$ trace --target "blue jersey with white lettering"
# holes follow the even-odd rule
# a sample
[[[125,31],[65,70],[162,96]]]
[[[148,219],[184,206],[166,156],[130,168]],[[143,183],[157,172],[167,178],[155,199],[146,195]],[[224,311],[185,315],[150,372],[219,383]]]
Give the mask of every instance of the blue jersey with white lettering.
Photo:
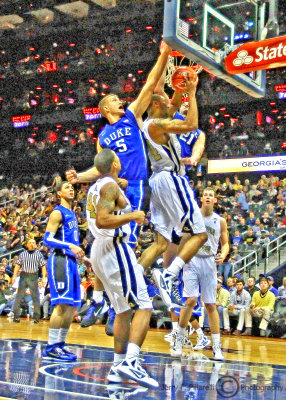
[[[179,139],[181,147],[181,154],[182,158],[191,156],[194,145],[196,142],[199,136],[202,131],[200,129],[196,129],[198,130],[187,132],[189,133],[181,134],[179,135]],[[185,120],[184,116],[178,112],[177,111],[173,119],[176,119]],[[184,165],[186,169],[190,169],[193,167],[189,165]]]
[[[67,243],[72,244],[79,246],[79,236],[78,223],[76,215],[73,211],[61,205],[57,205],[54,209],[60,211],[62,215],[62,225],[58,229],[55,235],[55,239],[57,239]],[[62,249],[62,253],[70,256],[75,257],[75,254],[69,249]]]
[[[133,113],[127,109],[125,115],[117,122],[111,125],[107,124],[106,125],[99,135],[99,143],[102,148],[109,148],[116,152],[120,160],[122,169],[118,177],[130,180],[146,180],[148,175],[147,160],[147,155],[143,135],[139,127],[136,119]]]

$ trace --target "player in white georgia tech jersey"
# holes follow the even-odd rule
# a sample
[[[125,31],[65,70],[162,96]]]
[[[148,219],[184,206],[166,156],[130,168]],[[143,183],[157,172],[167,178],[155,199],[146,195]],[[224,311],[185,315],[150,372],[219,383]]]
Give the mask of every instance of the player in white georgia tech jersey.
[[[146,268],[152,260],[164,252],[170,242],[178,243],[184,233],[192,232],[192,236],[184,244],[171,264],[162,272],[158,269],[154,269],[153,275],[163,300],[170,308],[172,304],[172,292],[173,281],[179,274],[183,267],[197,252],[207,239],[205,227],[199,208],[195,200],[187,179],[184,176],[184,167],[181,161],[181,149],[177,135],[196,129],[198,121],[198,113],[196,99],[196,93],[197,79],[190,77],[186,84],[189,97],[189,108],[185,120],[172,120],[169,116],[170,101],[167,97],[159,95],[153,95],[148,111],[148,119],[143,122],[143,131],[146,139],[149,156],[153,173],[149,181],[151,192],[150,206],[152,222],[156,233],[155,240],[142,255],[139,263]]]
[[[213,188],[205,188],[202,195],[201,200],[202,205],[201,210],[204,220],[208,236],[207,242],[202,246],[194,257],[183,267],[183,281],[184,287],[182,296],[187,297],[186,303],[186,308],[181,310],[176,340],[172,352],[173,356],[178,357],[182,355],[182,348],[184,337],[185,328],[187,327],[193,309],[196,304],[201,290],[201,296],[208,314],[209,321],[213,345],[214,359],[219,360],[224,359],[221,349],[219,315],[216,306],[217,272],[216,264],[221,265],[229,252],[229,240],[226,220],[214,212],[215,194]],[[218,252],[219,243],[222,245],[219,254]]]
[[[101,174],[101,178],[89,189],[86,208],[87,214],[88,226],[95,239],[92,246],[90,258],[94,272],[98,276],[102,283],[116,314],[114,325],[114,362],[106,379],[111,383],[119,383],[123,380],[121,375],[133,380],[146,387],[158,388],[159,384],[147,374],[140,364],[139,357],[140,350],[148,331],[152,308],[152,303],[148,295],[142,267],[137,262],[136,256],[128,243],[131,230],[129,225],[132,220],[142,226],[146,214],[142,211],[131,211],[130,203],[118,185],[117,181],[121,166],[120,161],[115,152],[109,149],[104,149],[95,156],[94,165]],[[131,323],[132,312],[130,304],[137,308]]]

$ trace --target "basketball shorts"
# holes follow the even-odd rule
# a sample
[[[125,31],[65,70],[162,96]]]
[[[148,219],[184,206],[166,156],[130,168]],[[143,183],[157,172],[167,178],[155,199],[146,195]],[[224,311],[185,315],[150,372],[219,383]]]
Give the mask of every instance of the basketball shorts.
[[[171,242],[177,243],[178,239],[182,237],[184,233],[188,233],[197,234],[206,232],[204,221],[200,210],[194,198],[192,190],[189,186],[187,179],[172,172],[164,171],[158,173],[154,173],[151,177],[149,181],[151,189],[151,199],[150,204],[151,216],[151,220],[156,231],[166,239]]]
[[[50,289],[51,301],[51,305],[63,304],[67,304],[76,307],[81,305],[80,281],[76,259],[68,256],[52,253],[49,257],[47,264],[47,270]]]
[[[147,213],[149,210],[149,202],[150,196],[149,191],[150,193],[149,187],[147,181],[141,180],[130,180],[127,187],[126,192],[126,196],[129,200],[132,207],[132,211],[138,210],[142,210]],[[134,249],[137,241],[139,226],[135,221],[130,221],[131,232],[128,244]]]
[[[134,306],[140,309],[152,309],[152,303],[147,292],[147,287],[143,275],[142,267],[137,264],[137,260],[131,247],[120,238],[96,238],[93,243],[91,250],[91,257],[92,267],[95,273],[101,281],[111,303],[114,308],[116,315],[130,310]]]
[[[217,270],[214,258],[213,256],[207,257],[203,257],[195,256],[183,267],[183,281],[184,285],[183,294],[184,297],[194,297],[198,298],[201,292],[202,301],[208,304],[216,304],[217,282]]]

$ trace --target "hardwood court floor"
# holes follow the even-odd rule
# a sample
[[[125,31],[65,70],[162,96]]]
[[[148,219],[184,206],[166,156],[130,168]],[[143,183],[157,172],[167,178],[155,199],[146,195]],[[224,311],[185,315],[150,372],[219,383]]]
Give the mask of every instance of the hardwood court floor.
[[[280,339],[253,337],[238,337],[231,335],[222,335],[222,346],[226,360],[251,362],[260,363],[273,363],[286,366],[286,339]],[[48,331],[49,321],[42,321],[38,324],[34,325],[32,320],[21,319],[20,323],[15,323],[11,320],[0,316],[0,324],[1,334],[0,338],[4,339],[13,338],[47,341],[48,337]],[[68,343],[75,344],[99,346],[113,348],[113,338],[106,335],[103,325],[93,325],[87,328],[81,328],[80,324],[73,323],[67,338]],[[164,336],[168,331],[161,329],[150,329],[142,349],[142,351],[164,353],[169,354],[169,344],[164,341]],[[212,350],[206,350],[202,352],[208,357],[212,357]],[[192,335],[191,340],[194,345],[196,342],[196,335]]]
[[[42,321],[36,325],[24,319],[18,324],[0,316],[0,400],[20,399],[25,400],[77,400],[81,399],[148,400],[217,400],[224,398],[239,400],[286,400],[286,341],[277,339],[223,336],[222,343],[225,361],[217,362],[212,359],[211,348],[201,352],[187,350],[181,360],[169,356],[169,344],[164,341],[165,330],[150,330],[143,347],[144,366],[150,375],[158,381],[159,387],[153,390],[144,388],[135,383],[131,383],[125,380],[119,384],[110,384],[105,380],[113,360],[113,338],[105,335],[104,326],[94,325],[88,328],[81,328],[79,324],[73,324],[67,340],[72,351],[77,354],[78,360],[72,363],[59,362],[42,358],[48,335],[48,321]],[[195,343],[197,337],[191,336],[192,342]]]

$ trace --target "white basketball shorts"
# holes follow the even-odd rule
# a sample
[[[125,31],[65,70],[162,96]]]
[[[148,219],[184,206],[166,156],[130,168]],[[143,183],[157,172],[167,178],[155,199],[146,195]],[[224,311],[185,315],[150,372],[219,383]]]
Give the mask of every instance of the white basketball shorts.
[[[194,198],[193,193],[186,178],[173,172],[163,171],[152,175],[149,181],[151,192],[150,208],[151,210],[151,222],[153,223],[155,230],[170,242],[175,242],[175,238],[181,237],[185,233],[191,232],[195,234],[206,232],[205,224],[200,210]]]
[[[137,306],[141,309],[152,309],[153,307],[147,292],[147,287],[143,275],[142,267],[138,265],[135,255],[131,247],[120,238],[96,238],[93,243],[91,251],[91,260],[93,270],[102,283],[116,314],[119,314],[131,309],[131,305]]]

